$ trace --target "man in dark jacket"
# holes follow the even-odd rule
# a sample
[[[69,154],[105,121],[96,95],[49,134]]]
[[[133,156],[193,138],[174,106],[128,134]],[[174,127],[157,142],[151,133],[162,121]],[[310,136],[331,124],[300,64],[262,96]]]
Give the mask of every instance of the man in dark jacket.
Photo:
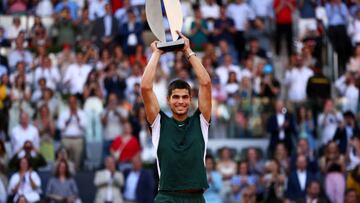
[[[124,171],[125,180],[125,184],[123,194],[126,203],[150,203],[154,202],[154,191],[155,183],[153,175],[151,172],[142,168],[142,161],[140,155],[136,155],[132,160],[132,166],[133,166],[131,170]]]
[[[340,125],[337,129],[335,133],[335,135],[333,139],[338,145],[340,153],[345,155],[347,151],[348,141],[355,135],[359,134],[360,132],[359,128],[356,123],[355,115],[350,111],[348,111],[343,114],[345,123],[343,124],[345,125]]]

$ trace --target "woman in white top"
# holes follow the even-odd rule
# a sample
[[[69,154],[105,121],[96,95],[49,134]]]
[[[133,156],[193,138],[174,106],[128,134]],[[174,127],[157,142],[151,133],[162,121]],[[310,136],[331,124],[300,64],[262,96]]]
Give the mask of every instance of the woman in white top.
[[[36,202],[40,200],[41,185],[41,181],[39,175],[34,171],[30,168],[28,159],[24,158],[23,157],[20,161],[19,168],[19,172],[16,173],[11,176],[9,183],[8,189],[8,193],[11,198],[11,196],[13,197],[13,201],[16,202],[21,195],[22,195],[26,198],[27,202],[31,203]]]

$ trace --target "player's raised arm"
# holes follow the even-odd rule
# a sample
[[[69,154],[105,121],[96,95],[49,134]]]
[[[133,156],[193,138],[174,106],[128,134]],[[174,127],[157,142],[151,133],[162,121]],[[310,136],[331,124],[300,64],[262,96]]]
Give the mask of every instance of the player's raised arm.
[[[185,37],[182,33],[178,32],[179,35],[184,39],[185,43],[184,49],[183,50],[186,57],[187,57],[193,68],[197,78],[199,86],[199,91],[198,106],[200,111],[208,122],[210,121],[211,113],[212,102],[211,85],[211,79],[208,73],[202,64],[200,60],[191,49],[189,39]]]
[[[156,71],[160,57],[163,52],[156,47],[156,41],[151,44],[152,52],[153,52],[151,57],[144,71],[141,82],[141,92],[145,108],[146,114],[146,118],[149,123],[152,124],[160,110],[159,104],[156,96],[153,90],[153,84],[156,72]]]

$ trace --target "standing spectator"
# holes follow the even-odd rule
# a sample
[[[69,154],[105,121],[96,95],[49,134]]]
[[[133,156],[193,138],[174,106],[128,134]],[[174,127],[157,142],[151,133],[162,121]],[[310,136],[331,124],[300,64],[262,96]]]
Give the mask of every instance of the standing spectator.
[[[293,23],[292,14],[294,10],[295,12],[296,6],[296,1],[294,0],[274,0],[273,7],[274,5],[275,15],[276,26],[275,41],[275,47],[276,55],[279,56],[281,51],[281,43],[283,39],[284,36],[286,40],[287,50],[287,56],[291,56],[292,52],[293,36],[293,26],[292,28]]]
[[[328,171],[325,177],[325,189],[326,193],[329,198],[330,202],[335,203],[343,203],[344,201],[344,195],[346,187],[345,178],[343,174],[341,166],[338,164],[334,163],[329,166],[329,167]]]
[[[78,109],[77,105],[77,100],[76,96],[70,96],[68,100],[69,105],[69,109],[61,113],[58,120],[58,127],[61,131],[62,137],[62,143],[68,152],[69,150],[70,160],[74,161],[78,170],[81,164],[82,154],[84,146],[84,134],[87,126],[85,113],[80,109]]]
[[[351,38],[352,44],[355,45],[360,43],[360,13],[360,9],[356,11],[356,16],[355,14],[354,19],[353,21],[349,23],[347,30],[348,33]]]
[[[105,158],[105,169],[96,172],[95,178],[94,179],[94,183],[97,188],[97,192],[94,203],[99,203],[110,202],[117,203],[122,203],[123,201],[122,195],[120,191],[122,186],[124,185],[124,178],[122,173],[116,170],[116,161],[113,157],[109,156]]]
[[[8,27],[6,31],[7,37],[10,41],[15,40],[18,36],[20,32],[24,30],[24,28],[21,24],[21,22],[20,17],[16,16],[17,17],[14,17],[12,21],[12,25]]]
[[[89,8],[89,19],[92,21],[97,20],[95,19],[100,18],[106,15],[106,10],[105,8],[108,3],[108,0],[92,0],[94,1],[90,1],[88,6]]]
[[[141,35],[143,31],[143,25],[141,22],[137,21],[134,11],[131,9],[127,11],[128,21],[125,23],[121,24],[119,32],[120,36],[120,40],[123,48],[127,55],[135,53],[135,49],[136,45],[141,44],[143,44],[142,36]]]
[[[351,44],[350,40],[347,34],[347,28],[346,28],[350,16],[349,15],[348,9],[345,3],[340,0],[330,0],[325,6],[327,16],[329,20],[328,24],[328,34],[332,45],[333,45],[334,49],[338,55],[339,60],[338,63],[339,70],[342,72],[345,70],[345,66],[350,56]]]
[[[220,11],[219,18],[215,20],[214,24],[214,28],[213,32],[214,42],[220,42],[221,40],[225,40],[230,47],[231,45],[230,49],[234,49],[235,48],[234,43],[234,36],[236,32],[234,21],[234,20],[226,15],[226,9],[223,5],[220,9]]]
[[[20,112],[20,120],[19,125],[12,129],[11,134],[11,140],[12,148],[13,152],[17,152],[23,147],[25,142],[27,141],[31,141],[34,147],[38,150],[40,145],[39,133],[38,131],[30,122],[28,113],[24,112]]]
[[[254,20],[255,16],[252,10],[249,6],[246,1],[242,0],[236,0],[235,2],[230,4],[227,9],[227,16],[233,20],[235,24],[236,31],[234,39],[236,40],[235,43],[236,48],[240,57],[243,52],[245,48],[245,33],[248,29],[250,21]]]
[[[345,98],[345,101],[343,105],[342,110],[343,112],[347,111],[351,111],[355,114],[358,112],[359,96],[360,91],[359,90],[356,83],[355,72],[353,71],[349,71],[335,81],[335,86],[339,93],[341,97]]]
[[[282,173],[287,174],[290,170],[291,172],[290,163],[290,158],[289,153],[284,144],[282,143],[278,143],[275,147],[275,151],[273,155],[273,158],[279,163],[280,167],[281,174]]]
[[[315,124],[314,120],[312,116],[312,112],[305,107],[306,106],[302,106],[298,109],[297,116],[297,126],[299,135],[297,136],[301,139],[306,139],[310,146],[311,151],[316,150],[316,142],[315,133],[316,129],[315,128]]]
[[[267,122],[267,131],[270,133],[271,137],[270,136],[269,151],[271,155],[274,151],[274,147],[280,142],[283,142],[287,150],[287,151],[291,152],[292,147],[293,145],[293,141],[296,137],[296,130],[295,123],[293,115],[289,112],[286,109],[282,100],[278,100],[275,104],[275,113],[269,117],[268,121]]]
[[[317,4],[316,0],[300,0],[298,5],[300,12],[299,26],[299,30],[298,34],[299,39],[303,39],[310,28],[317,27],[316,16],[316,12],[315,12]]]
[[[125,121],[126,120],[128,116],[128,112],[124,108],[119,105],[118,99],[116,94],[112,93],[110,93],[107,100],[107,105],[103,112],[102,111],[101,119],[103,127],[103,134],[104,138],[103,145],[103,154],[106,155],[110,155],[109,151],[111,144],[116,138],[119,134],[122,135],[123,133],[123,121]]]
[[[303,59],[301,55],[295,55],[294,57],[295,63],[292,65],[295,65],[285,72],[285,74],[284,83],[289,87],[288,94],[288,99],[292,102],[303,102],[306,98],[306,88],[308,81],[308,80],[312,75],[313,77],[313,71],[308,67],[303,65]]]
[[[127,166],[126,162],[127,163],[129,163],[136,154],[140,152],[140,146],[138,141],[132,134],[132,128],[131,124],[127,121],[124,121],[123,126],[123,134],[117,136],[119,137],[115,138],[110,147],[110,151],[118,161],[120,165],[120,167],[126,168]]]
[[[297,149],[296,154],[295,154],[291,157],[290,170],[295,170],[296,168],[296,162],[297,156],[302,155],[306,157],[307,161],[307,170],[315,174],[318,173],[319,168],[318,165],[318,160],[316,154],[316,150],[318,149],[314,149],[314,150],[309,147],[309,143],[307,139],[302,138],[301,137],[297,143]]]
[[[198,51],[204,50],[204,47],[208,41],[209,34],[208,25],[206,21],[203,17],[201,12],[199,8],[196,8],[194,11],[194,18],[195,18],[191,25],[191,35],[189,36],[191,41],[192,41],[192,45],[195,50],[200,50]]]
[[[200,6],[200,10],[203,18],[209,20],[213,21],[214,20],[219,18],[220,14],[220,8],[218,4],[216,4],[215,0],[207,0]]]
[[[64,162],[65,160],[68,166],[69,173],[73,176],[76,174],[76,170],[74,162],[69,159],[68,157],[68,153],[66,149],[62,147],[61,147],[57,150],[56,154],[56,158],[55,163],[54,163],[52,168],[52,172],[55,173],[60,163]]]
[[[325,203],[327,202],[324,198],[320,197],[321,187],[319,182],[317,181],[311,181],[307,186],[307,194],[305,197],[301,197],[296,200],[296,203],[309,203],[307,202]],[[339,193],[334,193],[337,194]],[[334,203],[333,201],[332,203]]]
[[[57,41],[57,45],[60,47],[64,46],[66,44],[70,44],[68,45],[74,46],[76,41],[75,34],[75,23],[72,21],[70,12],[68,7],[64,7],[64,9],[62,10],[60,15],[55,18],[55,22],[54,25],[58,30]]]
[[[296,166],[296,170],[291,172],[288,178],[287,187],[287,189],[285,193],[286,198],[291,199],[289,200],[294,201],[300,198],[306,196],[306,189],[307,187],[315,178],[314,174],[306,170],[307,166],[306,156],[300,155],[297,157]]]
[[[34,81],[36,85],[40,79],[43,78],[47,81],[46,82],[47,87],[53,90],[55,90],[61,79],[60,74],[60,73],[57,67],[52,65],[51,59],[49,57],[45,57],[42,61],[41,66],[36,69],[34,73]]]
[[[354,170],[359,164],[360,166],[360,138],[357,134],[357,136],[352,136],[354,137],[350,140],[349,141],[348,157],[347,164],[347,171],[349,171]]]
[[[27,70],[29,70],[31,66],[33,61],[33,57],[31,53],[27,50],[24,49],[24,44],[23,46],[24,40],[21,38],[16,38],[15,43],[15,49],[10,51],[9,56],[8,54],[9,67],[10,73],[14,72],[16,64],[21,61],[25,63],[26,69]]]
[[[154,189],[155,185],[153,177],[153,174],[149,171],[143,168],[141,159],[140,154],[136,154],[131,160],[132,164],[132,169],[124,171],[125,182],[123,194],[126,202],[147,203],[152,203],[154,200]]]
[[[268,64],[264,66],[262,72],[263,74],[260,86],[260,90],[259,95],[261,97],[269,98],[269,99],[273,100],[279,97],[281,89],[280,83],[274,74],[273,66],[269,64]]]
[[[71,49],[71,46],[67,44],[66,43],[63,47],[63,49],[57,54],[57,58],[56,59],[58,63],[59,69],[62,76],[65,74],[69,66],[70,65],[74,63],[75,63],[76,60],[74,59],[76,58],[74,53]]]
[[[341,113],[336,111],[333,101],[329,99],[330,100],[325,100],[323,113],[322,113],[318,116],[317,123],[318,126],[320,131],[320,135],[321,145],[325,145],[330,141],[332,140],[335,134],[337,128],[343,121],[343,117]]]
[[[123,100],[125,99],[125,91],[127,86],[125,76],[120,75],[118,72],[116,63],[111,63],[106,67],[105,72],[105,76],[103,81],[104,85],[104,87],[109,98],[110,94],[114,94],[116,95],[118,99]]]
[[[208,203],[222,203],[221,191],[222,189],[222,178],[219,172],[217,170],[216,172],[215,162],[213,157],[209,155],[207,155],[205,160],[206,166],[207,177],[209,185],[209,188],[204,194],[205,201]]]
[[[236,163],[234,162],[232,153],[230,149],[225,147],[221,150],[220,157],[220,158],[217,164],[217,171],[222,175],[222,179],[225,181],[229,180],[233,177],[232,176],[236,174],[237,168]]]
[[[59,0],[61,1],[57,3],[54,10],[57,15],[61,15],[61,14],[64,10],[66,7],[69,10],[71,19],[72,21],[76,21],[78,18],[78,10],[79,8],[76,2],[77,1],[71,0]]]
[[[341,155],[339,152],[339,150],[337,144],[334,142],[332,141],[327,144],[327,145],[323,156],[320,158],[319,163],[320,168],[322,173],[325,174],[331,169],[333,168],[331,168],[335,163],[339,168],[340,166],[340,172],[344,172],[345,170],[345,156]]]
[[[22,194],[25,198],[27,202],[32,203],[36,202],[40,200],[41,182],[39,175],[34,171],[30,168],[29,162],[27,158],[22,158],[19,163],[19,171],[13,174],[10,179],[8,187],[8,194],[11,200],[15,201],[16,203],[19,198]]]
[[[356,120],[355,115],[350,111],[348,111],[343,114],[344,120],[344,124],[341,124],[336,130],[335,135],[333,140],[337,143],[341,154],[345,155],[348,151],[348,144],[351,138],[352,140],[353,136],[355,136],[360,135],[360,130],[356,122]]]
[[[79,22],[76,28],[76,37],[77,43],[81,46],[86,47],[90,47],[92,44],[92,35],[94,32],[94,23],[90,21],[89,16],[89,12],[87,8],[84,8],[82,11],[81,17],[79,20]]]
[[[265,194],[264,192],[265,198],[265,202],[273,203],[280,202],[282,199],[284,194],[285,188],[286,177],[284,173],[281,172],[281,168],[279,162],[275,160],[271,160],[266,163],[264,175],[262,179],[265,189]]]
[[[35,12],[36,16],[43,17],[48,17],[52,16],[54,12],[53,9],[53,5],[51,1],[49,0],[40,0],[38,4],[36,5]]]
[[[90,65],[86,64],[84,58],[84,54],[80,52],[76,54],[76,63],[71,64],[67,69],[63,78],[63,83],[68,86],[71,94],[75,94],[80,96],[81,98],[82,96],[83,90],[89,73],[90,73],[91,69]]]
[[[73,203],[78,202],[78,189],[75,181],[71,176],[71,174],[69,170],[67,162],[64,160],[58,164],[56,169],[55,176],[50,179],[47,185],[46,192],[46,197],[47,197],[49,201],[47,202],[52,203],[63,203],[61,202]]]
[[[118,24],[119,24],[116,18],[112,15],[111,10],[111,5],[109,4],[105,4],[105,13],[103,16],[96,19],[94,24],[93,35],[95,36],[96,40],[96,46],[100,48],[109,47],[112,42],[113,42],[113,38],[117,35],[118,30]]]
[[[46,162],[45,158],[40,154],[38,150],[34,148],[32,142],[30,141],[26,141],[21,149],[17,152],[14,155],[9,162],[9,168],[14,171],[15,171],[18,169],[21,159],[25,157],[28,161],[31,169],[37,170],[41,167],[46,166],[47,163]]]

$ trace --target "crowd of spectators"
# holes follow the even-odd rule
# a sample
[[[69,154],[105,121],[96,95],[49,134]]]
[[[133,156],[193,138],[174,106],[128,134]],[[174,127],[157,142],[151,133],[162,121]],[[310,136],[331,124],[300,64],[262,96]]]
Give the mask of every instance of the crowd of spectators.
[[[210,187],[205,193],[205,200],[210,203],[261,202],[310,202],[355,203],[360,201],[360,133],[359,129],[360,33],[360,0],[181,0],[184,19],[183,33],[187,35],[212,79],[213,103],[210,138],[265,138],[270,142],[266,152],[251,146],[241,151],[224,146],[220,151],[209,151],[206,157],[206,168]],[[0,202],[59,202],[81,203],[80,184],[73,178],[83,171],[96,171],[92,181],[97,190],[94,203],[115,202],[152,203],[157,188],[155,158],[140,92],[140,80],[149,56],[149,42],[154,40],[146,20],[145,0],[4,0],[0,5]],[[169,113],[166,101],[167,84],[174,78],[183,79],[191,85],[195,110],[197,84],[191,67],[181,52],[163,53],[157,72],[154,89],[161,108]],[[51,172],[52,177],[44,183],[43,171]],[[164,17],[167,38],[171,38],[169,25]],[[336,57],[335,64],[328,64],[327,57]],[[330,46],[335,54],[325,54]],[[334,78],[332,72],[337,72],[341,76]],[[5,26],[5,19],[10,20],[10,25]]]

